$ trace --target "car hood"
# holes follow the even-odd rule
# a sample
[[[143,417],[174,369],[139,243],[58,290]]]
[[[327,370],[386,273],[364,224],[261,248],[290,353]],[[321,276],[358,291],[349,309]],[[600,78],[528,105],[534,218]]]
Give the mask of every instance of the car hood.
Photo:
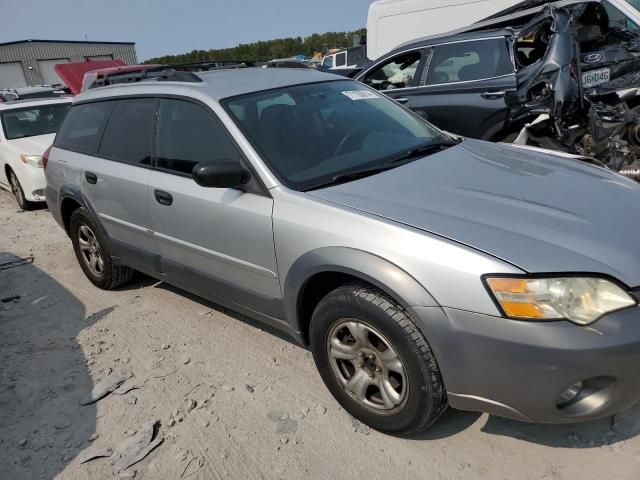
[[[640,286],[640,222],[636,221],[640,200],[640,185],[608,170],[575,160],[524,148],[467,139],[457,146],[385,172],[348,183],[308,192],[312,196],[385,218],[453,240],[490,254],[531,273],[552,272],[598,272],[614,276],[631,287]]]
[[[55,137],[55,133],[49,134],[14,139],[7,142],[22,153],[36,155],[41,155],[53,142]]]

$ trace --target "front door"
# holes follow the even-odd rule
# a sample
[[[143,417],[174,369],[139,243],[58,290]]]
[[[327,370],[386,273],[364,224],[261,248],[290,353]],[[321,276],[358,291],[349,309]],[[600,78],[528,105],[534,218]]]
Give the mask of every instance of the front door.
[[[425,51],[421,49],[417,49],[408,52],[404,52],[383,61],[379,64],[369,69],[361,75],[358,79],[367,85],[380,91],[389,97],[402,104],[409,105],[413,96],[416,95],[421,76],[423,67],[425,63]]]
[[[195,164],[223,160],[244,161],[237,147],[217,117],[207,107],[184,100],[162,98],[159,107],[156,153],[156,167],[149,179],[150,191],[149,202],[154,224],[155,236],[159,246],[163,270],[171,282],[208,298],[225,300],[273,317],[281,317],[281,295],[276,263],[272,226],[273,199],[265,194],[253,193],[230,188],[207,188],[197,185],[190,174]]]

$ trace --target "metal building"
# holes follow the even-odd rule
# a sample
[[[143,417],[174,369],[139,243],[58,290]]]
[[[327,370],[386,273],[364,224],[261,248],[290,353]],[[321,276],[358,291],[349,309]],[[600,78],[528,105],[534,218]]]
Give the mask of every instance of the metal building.
[[[81,41],[43,40],[34,40],[28,40],[0,43],[0,88],[12,88],[28,86],[61,84],[61,82],[53,67],[58,63],[77,62],[88,60],[120,59],[127,64],[137,64],[134,42],[103,42]]]

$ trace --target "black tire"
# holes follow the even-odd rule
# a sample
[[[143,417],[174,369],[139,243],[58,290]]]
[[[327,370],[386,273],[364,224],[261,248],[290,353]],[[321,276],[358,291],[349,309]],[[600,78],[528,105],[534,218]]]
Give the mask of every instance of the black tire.
[[[18,204],[21,209],[27,211],[33,209],[36,203],[26,200],[23,189],[16,175],[13,170],[9,170],[9,180],[12,192]]]
[[[132,279],[134,271],[130,268],[114,263],[108,250],[106,241],[100,230],[95,224],[84,208],[79,208],[72,213],[70,220],[70,234],[75,254],[78,261],[83,271],[89,280],[97,287],[106,290],[110,290],[118,287],[126,283]],[[95,240],[98,247],[98,251],[101,256],[103,266],[100,273],[93,272],[80,247],[81,237],[80,231],[83,226],[88,227],[95,236]]]
[[[446,393],[435,358],[425,338],[401,306],[376,289],[366,285],[350,284],[338,288],[327,295],[318,304],[312,316],[310,331],[310,342],[315,362],[324,383],[344,409],[354,417],[372,428],[388,434],[400,436],[412,436],[426,429],[438,419],[447,407]],[[365,406],[346,390],[335,372],[330,355],[329,337],[344,324],[345,319],[354,319],[378,331],[389,344],[402,362],[408,387],[404,397],[404,403],[387,413],[381,414]],[[363,365],[350,361],[354,371]]]

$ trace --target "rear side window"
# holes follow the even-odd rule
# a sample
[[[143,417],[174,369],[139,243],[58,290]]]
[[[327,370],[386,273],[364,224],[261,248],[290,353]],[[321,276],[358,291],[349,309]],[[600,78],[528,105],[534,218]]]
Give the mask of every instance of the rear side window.
[[[341,67],[346,65],[346,59],[347,55],[346,52],[342,52],[344,53],[337,54],[336,57],[336,67]]]
[[[348,60],[347,61],[348,65],[356,65],[364,59],[364,49],[358,48],[353,49],[347,52],[347,56]]]
[[[427,78],[427,85],[459,82],[486,79],[508,74],[513,72],[506,41],[503,37],[499,39],[490,39],[449,44],[435,47],[433,53]]]
[[[128,163],[151,165],[153,138],[153,119],[156,100],[149,98],[118,100],[110,117],[99,148],[99,156],[113,160]]]
[[[209,111],[198,105],[186,101],[167,99],[162,99],[160,103],[157,148],[157,167],[176,173],[191,174],[194,166],[198,163],[209,163],[221,160],[239,160],[239,155],[234,144],[228,136],[224,127]]]
[[[56,147],[64,148],[70,150],[88,154],[93,154],[97,153],[98,148],[104,127],[114,106],[114,102],[99,102],[95,103],[83,104],[74,106],[70,109],[57,135],[54,143]]]

